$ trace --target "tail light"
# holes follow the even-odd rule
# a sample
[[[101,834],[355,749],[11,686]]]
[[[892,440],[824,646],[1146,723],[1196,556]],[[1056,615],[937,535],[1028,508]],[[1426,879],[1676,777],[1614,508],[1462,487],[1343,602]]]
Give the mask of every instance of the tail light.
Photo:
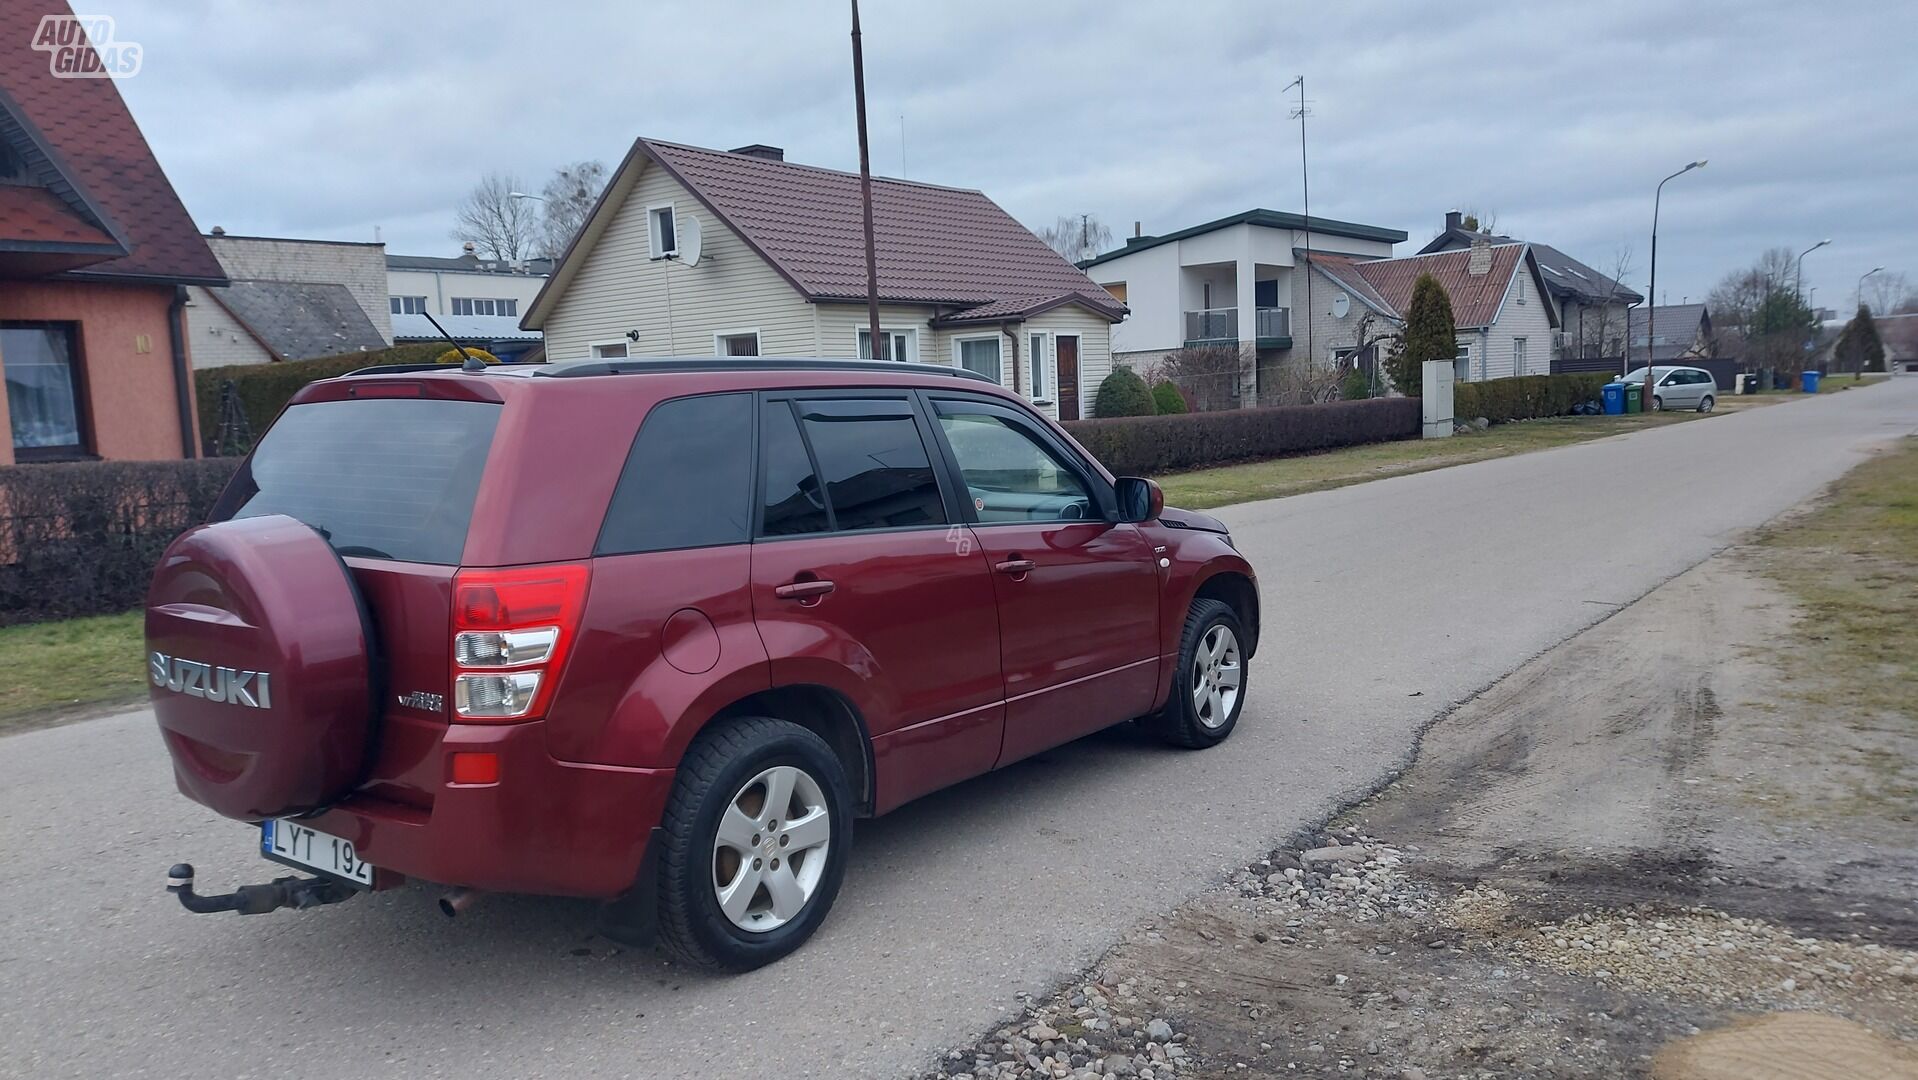
[[[453,694],[455,719],[480,722],[515,720],[543,714],[582,616],[590,569],[581,563],[459,571],[454,583],[453,640]]]

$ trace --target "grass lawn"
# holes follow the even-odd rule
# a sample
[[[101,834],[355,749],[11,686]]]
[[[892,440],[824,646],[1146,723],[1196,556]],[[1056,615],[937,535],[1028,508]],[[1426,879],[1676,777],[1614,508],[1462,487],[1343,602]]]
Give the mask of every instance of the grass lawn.
[[[42,726],[109,707],[138,701],[144,696],[143,617],[141,611],[0,628],[0,735]]]
[[[1910,749],[1918,732],[1918,602],[1918,437],[1908,437],[1849,472],[1811,511],[1783,519],[1758,533],[1759,568],[1796,598],[1802,610],[1791,643],[1767,654],[1789,689],[1791,705],[1804,716],[1808,737],[1822,746],[1843,746],[1850,758],[1867,769],[1870,781],[1859,785],[1852,799],[1859,807],[1893,806],[1905,813],[1918,797],[1918,757]]]
[[[1509,423],[1444,439],[1415,439],[1338,449],[1322,453],[1155,477],[1163,487],[1168,505],[1191,509],[1204,509],[1240,502],[1317,491],[1390,476],[1409,474],[1536,450],[1546,449],[1673,423],[1687,423],[1709,418],[1698,413],[1676,413],[1562,418]]]

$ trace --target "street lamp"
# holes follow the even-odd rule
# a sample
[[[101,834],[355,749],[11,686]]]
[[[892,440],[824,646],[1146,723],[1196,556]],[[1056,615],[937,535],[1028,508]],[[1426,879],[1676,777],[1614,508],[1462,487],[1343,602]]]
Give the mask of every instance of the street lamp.
[[[1802,306],[1805,300],[1802,282],[1802,263],[1805,256],[1812,252],[1830,244],[1832,240],[1828,238],[1820,241],[1808,248],[1797,256],[1795,276],[1796,280],[1795,287],[1795,294]]]
[[[1641,408],[1648,413],[1652,407],[1654,366],[1655,316],[1657,304],[1656,283],[1657,231],[1660,206],[1664,184],[1677,177],[1707,164],[1707,159],[1700,159],[1690,163],[1660,181],[1655,191],[1654,217],[1651,236],[1650,295],[1647,300],[1647,374],[1641,397]],[[1625,353],[1624,366],[1629,374],[1629,341]]]
[[[508,193],[508,197],[513,199],[528,200],[543,202],[547,200],[542,196],[522,192],[514,191]]]
[[[1863,306],[1862,295],[1862,287],[1864,280],[1878,273],[1882,272],[1885,268],[1881,266],[1872,269],[1860,276],[1855,292],[1855,308]]]

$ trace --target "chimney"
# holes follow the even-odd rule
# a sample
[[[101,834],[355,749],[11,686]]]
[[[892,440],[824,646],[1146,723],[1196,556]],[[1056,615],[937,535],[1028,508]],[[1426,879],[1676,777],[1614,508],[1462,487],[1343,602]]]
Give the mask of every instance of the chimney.
[[[728,151],[733,154],[773,161],[784,161],[784,153],[783,148],[762,144],[751,144]]]
[[[1472,242],[1468,262],[1468,271],[1471,276],[1478,277],[1486,276],[1491,267],[1490,239],[1485,233],[1475,233]]]
[[[462,244],[462,251],[464,256],[476,256],[476,247],[475,243],[471,241],[467,241]]]
[[[226,231],[222,226],[216,225],[211,228],[211,235],[216,236],[226,236]]]
[[[1133,236],[1136,238],[1142,236],[1142,221],[1138,220],[1135,220],[1134,225],[1134,231]]]
[[[1447,212],[1445,216],[1445,228],[1448,232],[1462,228],[1462,216],[1460,211],[1455,209]]]

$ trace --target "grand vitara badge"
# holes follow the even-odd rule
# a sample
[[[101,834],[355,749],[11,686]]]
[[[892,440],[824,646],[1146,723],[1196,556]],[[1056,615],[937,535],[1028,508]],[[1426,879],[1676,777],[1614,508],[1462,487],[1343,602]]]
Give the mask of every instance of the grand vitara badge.
[[[149,656],[150,677],[154,685],[176,693],[253,708],[270,709],[270,673],[213,665],[153,651]]]

